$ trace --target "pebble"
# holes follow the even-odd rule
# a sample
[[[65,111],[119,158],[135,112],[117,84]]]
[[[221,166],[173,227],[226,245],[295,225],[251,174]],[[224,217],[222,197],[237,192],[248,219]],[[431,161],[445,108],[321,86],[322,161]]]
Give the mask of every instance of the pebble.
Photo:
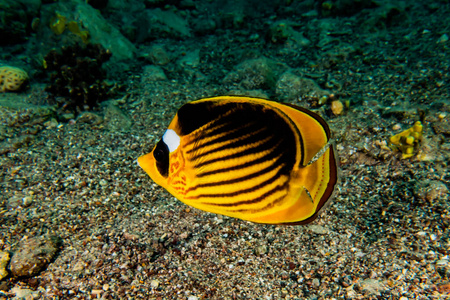
[[[158,65],[165,65],[169,63],[170,59],[168,54],[165,49],[162,45],[152,45],[149,50],[148,57],[153,64]]]
[[[334,115],[338,115],[342,114],[344,107],[343,103],[339,100],[336,100],[331,102],[331,111],[332,111]]]
[[[159,285],[159,281],[157,280],[152,280],[150,283],[151,287],[153,288],[157,288]]]
[[[24,289],[16,287],[15,287],[11,289],[11,292],[15,294],[15,297],[11,299],[21,300],[26,299],[24,300],[28,300],[37,299],[39,296],[39,292],[31,290],[32,289]]]
[[[379,280],[373,279],[366,279],[359,283],[361,289],[369,294],[381,295],[379,294],[387,289],[386,288]]]
[[[442,197],[443,197],[447,196],[449,191],[446,185],[443,183],[439,181],[432,181],[428,187],[427,186],[426,196],[425,196],[428,201],[433,202]]]
[[[198,300],[198,297],[196,296],[190,296],[189,295],[188,300]]]
[[[449,38],[447,34],[443,34],[443,36],[442,34],[438,40],[438,43],[446,43],[449,39]]]
[[[313,233],[322,235],[330,233],[328,232],[330,231],[326,228],[320,225],[308,225],[307,228],[309,231]]]
[[[312,281],[312,285],[314,288],[318,288],[320,285],[320,280],[318,278],[314,278]]]
[[[9,254],[8,252],[0,251],[0,281],[8,275],[6,268],[9,262],[10,258]]]
[[[45,269],[55,256],[60,247],[61,240],[55,236],[40,236],[23,240],[11,258],[10,269],[13,277],[31,277],[36,275]]]
[[[255,254],[259,256],[259,255],[263,255],[267,253],[267,247],[264,245],[260,245],[256,247],[254,251],[255,251]]]

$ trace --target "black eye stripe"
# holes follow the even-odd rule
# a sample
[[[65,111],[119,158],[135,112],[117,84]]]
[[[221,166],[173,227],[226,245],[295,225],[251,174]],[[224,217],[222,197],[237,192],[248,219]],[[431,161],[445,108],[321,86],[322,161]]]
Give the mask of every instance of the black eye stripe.
[[[163,177],[167,177],[169,172],[169,150],[167,145],[161,140],[160,140],[153,151],[153,155],[156,161],[156,166],[158,170]]]

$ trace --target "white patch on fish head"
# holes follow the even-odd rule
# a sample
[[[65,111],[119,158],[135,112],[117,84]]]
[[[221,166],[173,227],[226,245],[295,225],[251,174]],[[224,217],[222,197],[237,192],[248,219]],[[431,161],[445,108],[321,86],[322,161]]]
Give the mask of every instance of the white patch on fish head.
[[[179,147],[180,143],[180,136],[177,135],[175,131],[171,129],[167,129],[162,138],[163,142],[167,145],[168,148],[170,153],[171,153],[177,149]]]

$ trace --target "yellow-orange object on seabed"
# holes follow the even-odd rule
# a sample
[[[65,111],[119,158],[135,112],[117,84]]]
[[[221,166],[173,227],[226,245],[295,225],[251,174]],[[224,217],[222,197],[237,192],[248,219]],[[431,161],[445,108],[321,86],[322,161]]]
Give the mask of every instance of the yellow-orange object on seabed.
[[[423,131],[423,126],[421,122],[417,120],[412,127],[405,130],[400,133],[390,137],[389,141],[391,146],[394,150],[398,150],[402,152],[402,159],[408,158],[414,156],[414,151],[419,145],[422,139]]]
[[[338,179],[338,168],[334,148],[330,141],[330,130],[325,121],[315,113],[299,107],[256,98],[233,96],[223,96],[194,101],[183,105],[179,110],[161,139],[151,152],[138,158],[138,163],[156,183],[163,187],[182,202],[202,210],[258,223],[275,224],[306,224],[315,219],[319,211],[331,198]]]

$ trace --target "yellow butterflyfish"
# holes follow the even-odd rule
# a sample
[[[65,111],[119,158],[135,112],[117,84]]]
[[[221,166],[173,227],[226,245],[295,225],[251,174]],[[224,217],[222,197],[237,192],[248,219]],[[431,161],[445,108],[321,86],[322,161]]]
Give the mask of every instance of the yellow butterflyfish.
[[[188,205],[205,211],[259,223],[272,224],[305,224],[314,220],[321,209],[331,199],[338,180],[338,165],[328,125],[319,115],[304,108],[262,99],[242,96],[223,96],[203,99],[187,103],[180,108],[162,137],[151,152],[138,158],[138,163],[152,179],[178,199]]]

